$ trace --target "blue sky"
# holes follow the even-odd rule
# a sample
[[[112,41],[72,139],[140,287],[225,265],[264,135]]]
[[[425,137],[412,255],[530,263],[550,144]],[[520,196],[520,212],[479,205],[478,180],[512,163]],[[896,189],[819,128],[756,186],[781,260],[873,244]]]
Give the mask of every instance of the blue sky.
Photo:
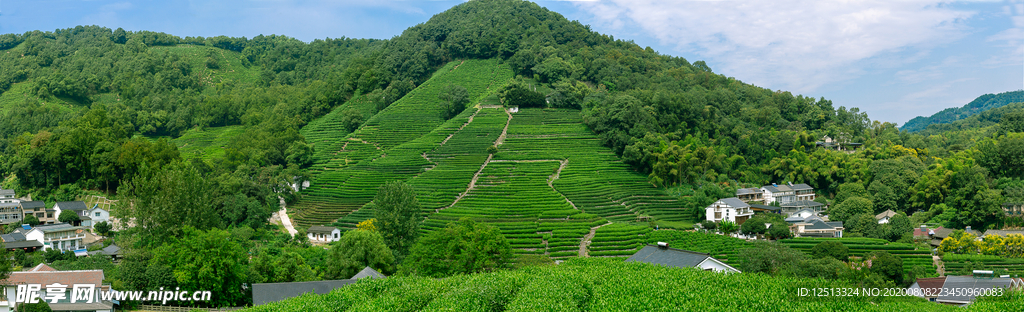
[[[832,100],[836,106],[859,107],[875,120],[903,123],[917,115],[929,115],[947,107],[962,106],[979,95],[1024,89],[1024,1],[941,1],[911,0],[819,1],[815,0],[721,1],[600,0],[596,1],[536,1],[541,5],[618,39],[627,39],[669,55],[681,56],[691,61],[705,60],[715,72],[763,87]],[[281,34],[307,41],[324,37],[389,38],[399,35],[405,28],[427,21],[431,16],[463,1],[236,0],[214,1],[0,0],[0,33],[21,33],[32,30],[50,30],[86,25],[164,32],[180,36],[255,36],[261,34]]]

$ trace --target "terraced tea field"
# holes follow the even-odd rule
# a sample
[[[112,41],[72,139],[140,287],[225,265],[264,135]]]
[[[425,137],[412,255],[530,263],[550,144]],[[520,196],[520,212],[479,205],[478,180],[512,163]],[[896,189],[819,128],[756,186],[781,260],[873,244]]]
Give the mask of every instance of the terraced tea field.
[[[296,211],[294,218],[300,227],[333,223],[350,212],[356,211],[372,200],[378,187],[387,181],[408,180],[434,168],[439,164],[423,156],[442,146],[443,142],[464,127],[477,111],[471,108],[451,120],[445,121],[440,118],[441,104],[437,97],[441,89],[448,84],[461,85],[469,91],[470,99],[480,99],[493,92],[511,78],[510,69],[494,60],[468,60],[464,62],[452,62],[440,70],[429,80],[367,121],[360,129],[350,134],[337,133],[332,137],[329,130],[309,133],[319,133],[318,142],[327,142],[326,146],[340,149],[331,153],[332,159],[320,162],[323,166],[313,180],[302,201],[293,207]],[[315,124],[319,129],[329,129],[337,121],[326,120]]]
[[[225,152],[225,148],[231,140],[245,132],[245,126],[236,126],[213,127],[202,130],[197,129],[193,129],[186,132],[181,136],[170,141],[178,146],[181,156],[187,159],[196,158],[206,160],[216,157],[222,157]]]
[[[920,249],[911,244],[899,243],[892,243],[882,239],[862,238],[794,238],[779,241],[790,247],[804,252],[810,254],[811,249],[819,243],[830,240],[838,241],[849,248],[849,255],[855,257],[863,257],[864,255],[873,251],[885,251],[899,257],[903,260],[904,270],[908,272],[912,270],[914,266],[919,265],[924,267],[930,272],[936,272],[937,268],[935,266],[929,249],[922,248]]]
[[[742,263],[738,255],[741,250],[752,247],[752,243],[745,240],[727,236],[714,234],[709,234],[691,231],[665,230],[653,231],[646,235],[648,244],[655,244],[658,242],[665,242],[669,243],[669,247],[705,253],[734,267],[738,268]]]
[[[507,136],[495,156],[495,160],[566,160],[565,164],[553,186],[583,212],[599,215],[613,221],[634,221],[638,215],[649,215],[661,220],[674,221],[683,220],[683,207],[674,199],[647,182],[647,177],[632,170],[618,159],[610,149],[602,146],[597,136],[583,125],[581,113],[575,110],[543,109],[523,109],[514,115],[509,127]]]
[[[652,230],[648,225],[629,225],[622,223],[614,223],[598,228],[587,249],[590,256],[620,256],[625,257],[633,255],[638,250],[647,244],[647,236]]]
[[[972,270],[998,270],[1000,274],[1008,274],[1015,277],[1024,277],[1024,259],[1016,258],[1008,258],[992,255],[969,255],[947,254],[942,258],[945,271],[947,275],[970,275]]]

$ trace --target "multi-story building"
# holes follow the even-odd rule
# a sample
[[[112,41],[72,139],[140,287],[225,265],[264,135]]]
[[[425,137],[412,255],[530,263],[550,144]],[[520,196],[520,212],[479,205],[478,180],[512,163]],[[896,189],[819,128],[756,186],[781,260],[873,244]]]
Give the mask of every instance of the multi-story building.
[[[774,183],[771,185],[762,186],[761,189],[765,203],[772,204],[770,203],[786,204],[795,201],[795,193],[788,185],[779,185]]]
[[[0,225],[4,225],[14,223],[21,223],[23,214],[22,210],[21,203],[0,203]]]
[[[749,205],[736,197],[730,198],[720,199],[706,208],[706,220],[715,222],[719,222],[724,220],[736,223],[737,224],[741,224],[754,215],[754,213]]]
[[[17,203],[21,200],[17,198],[16,195],[15,191],[12,189],[0,189],[0,203]]]
[[[70,251],[85,248],[83,241],[86,229],[82,227],[78,227],[63,223],[48,225],[41,225],[31,229],[25,235],[27,239],[38,241],[43,244],[44,250],[53,249]]]

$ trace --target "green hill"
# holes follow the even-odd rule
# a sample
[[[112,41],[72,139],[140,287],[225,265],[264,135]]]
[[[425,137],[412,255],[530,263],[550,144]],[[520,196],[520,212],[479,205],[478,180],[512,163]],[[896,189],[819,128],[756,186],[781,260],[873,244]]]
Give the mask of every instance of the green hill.
[[[1020,90],[995,94],[986,94],[979,97],[962,107],[947,108],[928,117],[920,116],[914,118],[906,122],[900,129],[912,132],[918,132],[927,129],[930,125],[937,124],[946,124],[972,116],[992,109],[997,108],[1013,103],[1024,102],[1024,90]]]
[[[614,311],[631,310],[654,311],[956,311],[1015,311],[1024,308],[1021,291],[1014,291],[996,300],[985,300],[963,308],[937,304],[915,297],[887,297],[861,296],[820,298],[799,296],[800,288],[847,288],[852,286],[840,282],[817,279],[776,277],[760,274],[727,274],[638,263],[626,263],[616,259],[576,258],[559,265],[498,272],[456,276],[442,279],[415,277],[391,277],[373,280],[365,279],[323,295],[306,295],[252,308],[245,311],[549,311]]]

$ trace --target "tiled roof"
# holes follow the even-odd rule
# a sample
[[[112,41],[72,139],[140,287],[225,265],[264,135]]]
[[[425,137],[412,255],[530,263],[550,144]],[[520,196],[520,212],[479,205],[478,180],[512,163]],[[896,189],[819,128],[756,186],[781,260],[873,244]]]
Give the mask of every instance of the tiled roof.
[[[972,276],[947,276],[945,281],[942,287],[946,289],[987,289],[1001,287],[1011,286],[1012,280],[1008,278],[976,278]],[[975,297],[972,292],[958,292],[944,292],[936,300],[940,302],[961,303],[971,302]]]
[[[369,267],[365,267],[365,268],[351,278],[351,279],[356,280],[364,278],[369,278],[374,279],[385,278],[386,276],[373,269]]]
[[[0,235],[0,238],[2,238],[3,242],[8,242],[6,243],[13,242],[22,241],[26,240],[26,237],[21,233],[12,233],[10,234],[6,234]]]
[[[791,189],[796,190],[813,190],[813,187],[810,186],[806,184],[796,184],[792,186],[791,185]]]
[[[787,203],[782,205],[784,207],[788,207],[809,208],[814,208],[824,206],[824,204],[818,202],[805,200],[798,200],[800,201],[795,201]]]
[[[1020,234],[1024,235],[1024,231],[1018,230],[987,230],[984,234],[984,235],[988,235],[992,234],[993,235],[1004,236],[1004,237],[1010,234]]]
[[[733,198],[727,198],[721,199],[719,200],[733,208],[744,208],[751,207],[746,203],[742,201],[735,197],[731,197]]]
[[[740,188],[742,189],[737,189],[736,194],[737,196],[742,195],[747,195],[761,193],[760,189],[756,188]]]
[[[44,233],[51,232],[74,230],[80,229],[82,227],[76,227],[66,223],[56,223],[58,224],[46,225],[40,225],[35,228],[38,229],[44,232]]]
[[[624,260],[627,262],[642,262],[683,268],[690,267],[694,267],[698,265],[706,259],[710,257],[708,254],[673,248],[664,248],[654,245],[647,245],[632,256]]]
[[[358,280],[352,279],[346,279],[344,280],[316,281],[310,282],[276,283],[261,283],[252,285],[253,305],[260,305],[299,296],[305,293],[312,292],[316,294],[325,294],[333,290],[356,282]]]
[[[12,189],[0,189],[0,196],[11,195],[11,196],[15,196],[16,195],[14,190]]]
[[[22,241],[6,242],[3,243],[5,249],[28,248],[36,248],[43,247],[43,244],[36,240],[20,240]]]
[[[63,210],[84,210],[88,209],[84,202],[80,201],[70,201],[68,202],[58,202],[54,205],[59,207]]]
[[[337,230],[338,229],[334,227],[318,226],[311,226],[307,231],[307,233],[331,233],[335,230]]]
[[[104,275],[102,270],[79,270],[75,271],[40,271],[18,272],[12,272],[9,278],[2,283],[9,285],[31,284],[49,285],[54,283],[58,283],[67,285],[80,284],[92,284],[97,286],[101,286]]]
[[[926,296],[936,296],[939,294],[939,290],[942,288],[946,278],[944,275],[943,277],[927,278],[918,278],[917,281],[918,286],[922,289]]]
[[[766,185],[762,187],[772,193],[785,192],[792,191],[792,190],[789,186],[785,185],[776,185],[778,186],[770,185]]]
[[[750,207],[754,209],[759,209],[775,211],[783,209],[780,207],[778,207],[760,204],[749,204]]]
[[[34,272],[48,272],[57,271],[57,270],[43,263],[41,263],[36,266],[29,270],[29,271]]]
[[[884,218],[891,218],[895,216],[896,214],[897,213],[891,210],[887,210],[875,216],[875,219],[880,220]]]
[[[45,207],[45,203],[42,201],[23,201],[22,200],[21,205],[24,209],[46,208]]]

